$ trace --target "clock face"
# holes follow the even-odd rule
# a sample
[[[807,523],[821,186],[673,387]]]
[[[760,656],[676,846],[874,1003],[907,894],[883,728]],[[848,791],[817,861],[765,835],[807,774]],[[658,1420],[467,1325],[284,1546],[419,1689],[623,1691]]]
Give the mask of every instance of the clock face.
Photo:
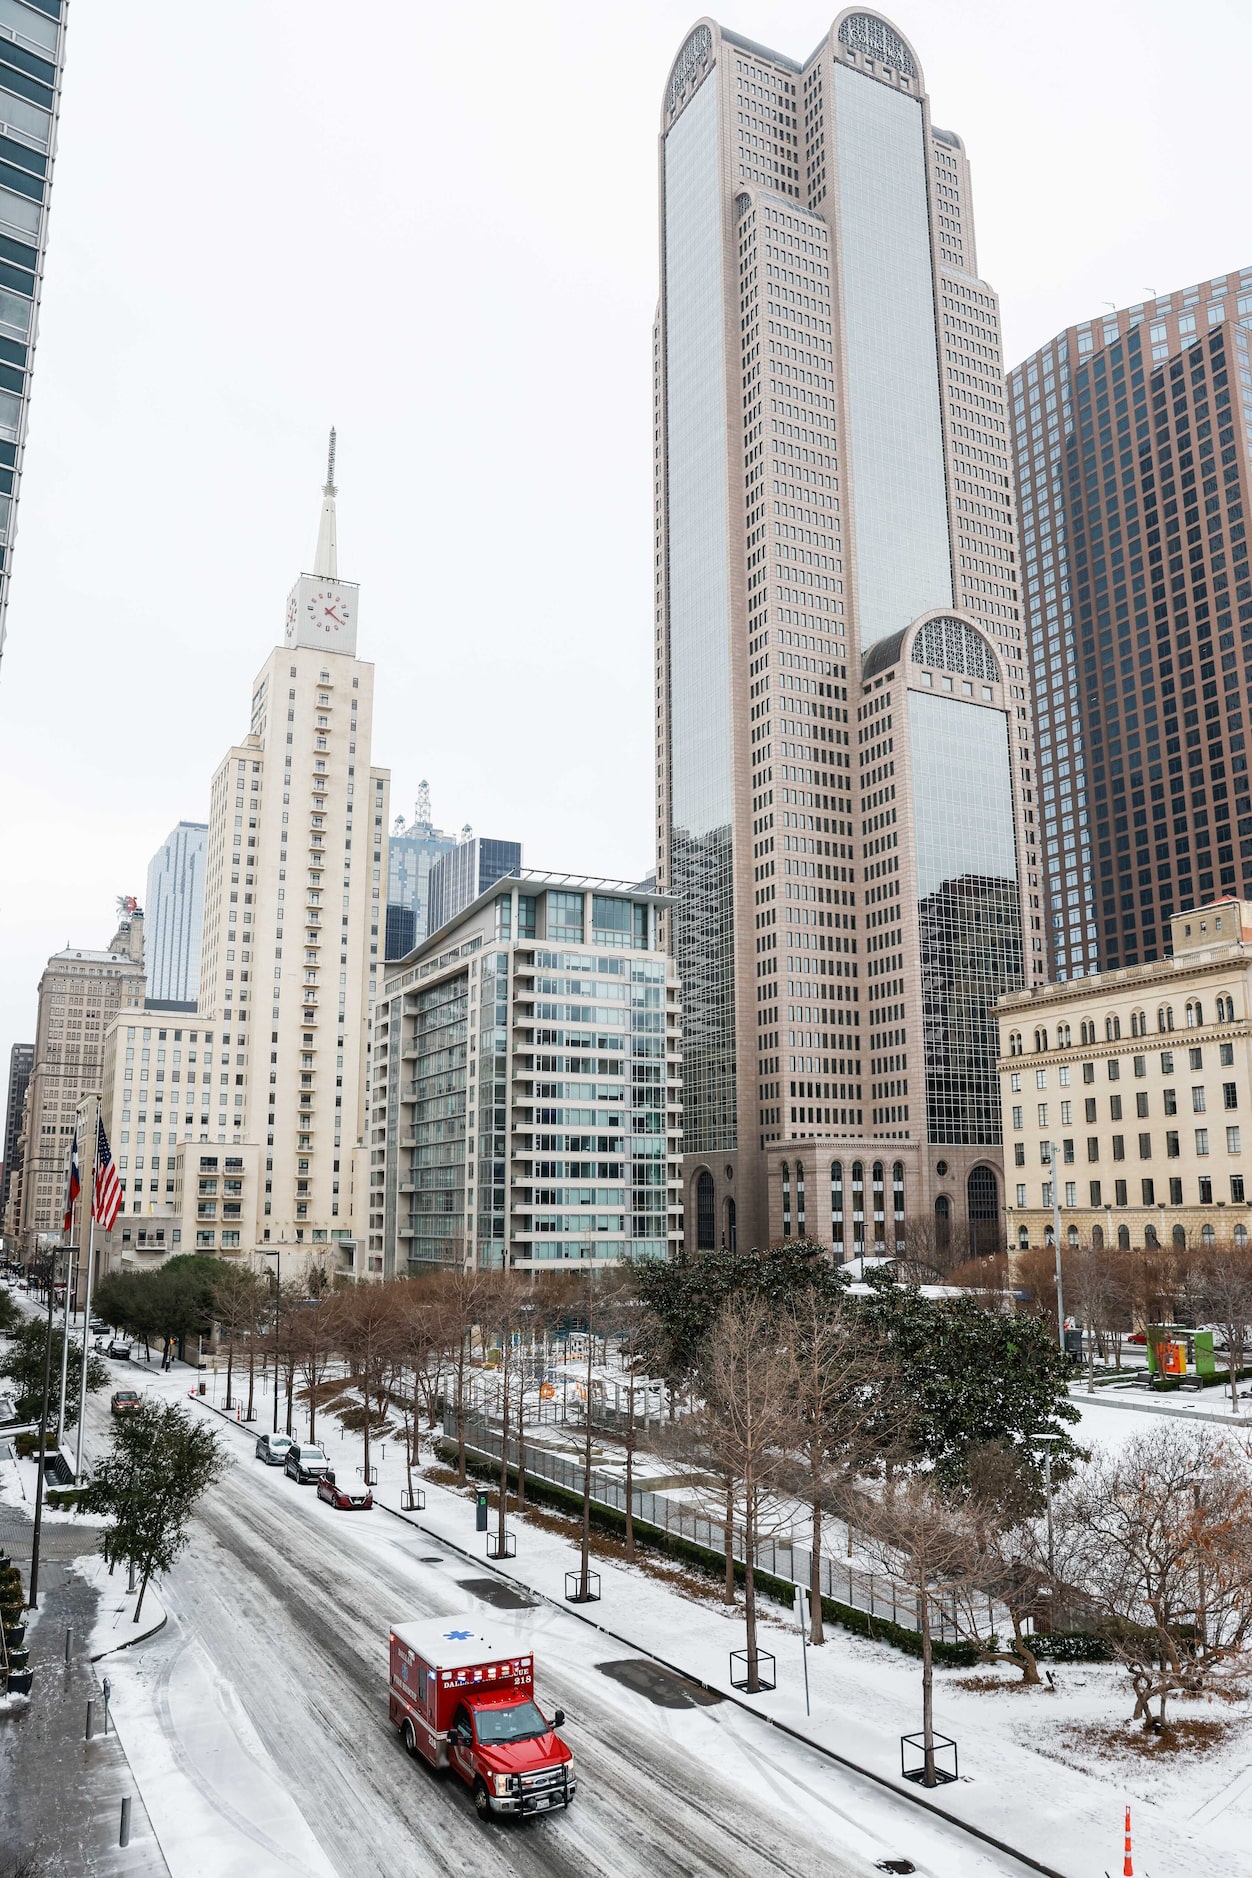
[[[309,625],[317,632],[332,638],[350,628],[352,621],[351,605],[341,591],[317,589],[312,592],[306,604],[306,612]]]

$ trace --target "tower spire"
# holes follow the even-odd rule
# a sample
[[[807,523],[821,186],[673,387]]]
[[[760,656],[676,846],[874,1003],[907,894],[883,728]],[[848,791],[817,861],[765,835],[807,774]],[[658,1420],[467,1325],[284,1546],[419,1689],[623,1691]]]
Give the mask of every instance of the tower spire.
[[[326,480],[323,490],[323,499],[313,569],[315,575],[337,578],[337,532],[335,498],[337,493],[334,481],[336,434],[334,427],[330,429]]]

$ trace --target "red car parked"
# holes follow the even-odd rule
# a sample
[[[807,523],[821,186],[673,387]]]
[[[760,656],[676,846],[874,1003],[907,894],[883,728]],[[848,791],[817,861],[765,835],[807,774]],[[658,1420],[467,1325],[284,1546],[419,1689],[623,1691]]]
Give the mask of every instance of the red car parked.
[[[333,1472],[328,1471],[319,1478],[317,1485],[317,1496],[340,1510],[370,1510],[373,1505],[372,1493],[367,1487],[359,1492],[337,1485]]]

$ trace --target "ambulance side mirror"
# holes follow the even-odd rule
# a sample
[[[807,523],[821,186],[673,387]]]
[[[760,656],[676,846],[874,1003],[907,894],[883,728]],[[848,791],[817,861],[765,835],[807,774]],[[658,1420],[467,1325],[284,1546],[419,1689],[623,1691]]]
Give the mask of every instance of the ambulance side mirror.
[[[558,1708],[554,1712],[552,1720],[552,1725],[554,1729],[558,1730],[564,1725],[565,1719],[565,1713],[563,1709]]]

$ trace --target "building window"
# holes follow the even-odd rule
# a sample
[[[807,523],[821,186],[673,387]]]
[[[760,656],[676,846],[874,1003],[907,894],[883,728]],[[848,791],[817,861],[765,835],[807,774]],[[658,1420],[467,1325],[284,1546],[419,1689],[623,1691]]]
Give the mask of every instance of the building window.
[[[1198,1156],[1207,1156],[1209,1152],[1209,1134],[1207,1128],[1196,1128],[1195,1133],[1195,1151]]]
[[[1089,1184],[1089,1204],[1093,1207],[1099,1207],[1102,1203],[1102,1186],[1100,1180],[1091,1180]]]
[[[1226,1127],[1226,1145],[1228,1153],[1237,1154],[1241,1153],[1241,1132],[1238,1125]]]
[[[1125,1179],[1116,1179],[1115,1184],[1115,1206],[1124,1207],[1127,1203],[1127,1183]]]
[[[1245,1184],[1243,1175],[1231,1175],[1230,1180],[1230,1195],[1232,1203],[1239,1204],[1245,1204]],[[1236,1243],[1246,1243],[1247,1236],[1246,1227],[1236,1226],[1235,1231]]]
[[[831,1165],[831,1225],[832,1245],[837,1247],[840,1260],[844,1257],[844,1232],[843,1163],[835,1160]]]
[[[1192,1097],[1192,1107],[1194,1113],[1203,1113],[1206,1109],[1206,1094],[1204,1086],[1193,1086],[1191,1091]]]
[[[1223,1106],[1228,1111],[1238,1109],[1238,1097],[1237,1084],[1233,1082],[1225,1082],[1223,1086]]]
[[[1212,1205],[1212,1177],[1201,1176],[1198,1181],[1199,1195],[1199,1204],[1204,1205]]]

